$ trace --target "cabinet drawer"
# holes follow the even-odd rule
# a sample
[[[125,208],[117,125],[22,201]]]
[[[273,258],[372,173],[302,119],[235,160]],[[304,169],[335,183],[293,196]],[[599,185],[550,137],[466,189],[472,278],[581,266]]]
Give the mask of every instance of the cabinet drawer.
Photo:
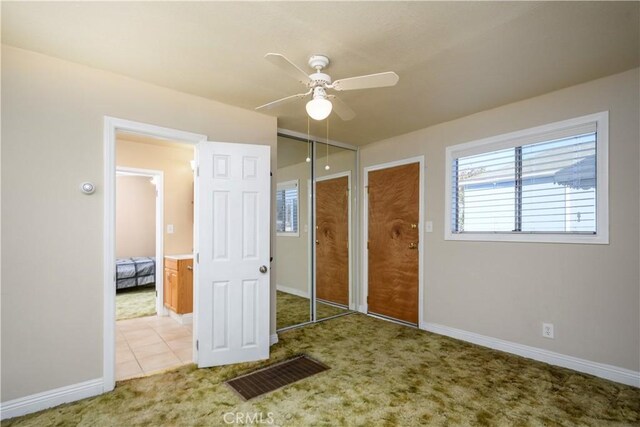
[[[165,268],[176,270],[178,269],[178,260],[175,259],[165,258],[164,263],[165,261]]]

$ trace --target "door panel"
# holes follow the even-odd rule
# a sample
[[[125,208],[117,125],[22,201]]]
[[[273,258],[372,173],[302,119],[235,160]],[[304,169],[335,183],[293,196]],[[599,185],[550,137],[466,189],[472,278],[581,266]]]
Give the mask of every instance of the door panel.
[[[316,221],[317,225],[316,238],[316,298],[349,307],[349,252],[348,248],[349,234],[349,179],[347,175],[337,178],[316,181]]]
[[[419,215],[420,167],[418,162],[406,165],[368,172],[368,309],[370,313],[382,315],[414,324],[418,323],[419,255],[418,251],[419,225]]]
[[[270,150],[268,146],[206,142],[198,145],[199,175],[196,180],[198,195],[198,221],[197,244],[200,262],[197,267],[196,280],[196,327],[198,343],[198,366],[203,367],[265,359],[269,357],[269,332],[270,284],[268,271],[270,255]]]

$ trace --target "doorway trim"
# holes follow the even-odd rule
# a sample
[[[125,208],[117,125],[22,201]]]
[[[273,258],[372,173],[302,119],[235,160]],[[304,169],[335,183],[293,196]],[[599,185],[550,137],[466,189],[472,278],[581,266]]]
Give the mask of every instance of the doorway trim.
[[[425,164],[424,155],[414,157],[365,167],[363,168],[363,184],[362,191],[363,197],[362,222],[363,226],[362,231],[361,251],[362,255],[362,291],[363,299],[362,303],[359,307],[359,311],[370,316],[382,318],[368,313],[368,306],[367,302],[368,292],[368,251],[367,247],[368,233],[368,195],[367,191],[369,179],[369,172],[380,170],[413,163],[419,163],[420,167],[419,182],[419,233],[418,250],[419,254],[418,291],[418,323],[416,327],[425,324],[424,315],[424,298],[425,294],[424,285],[424,238],[425,220],[424,216],[425,212]],[[384,318],[384,320],[393,320]]]
[[[349,281],[348,285],[349,289],[349,293],[348,310],[354,310],[353,285],[354,282],[353,277],[353,257],[353,241],[352,239],[353,235],[352,230],[353,226],[352,207],[352,189],[351,170],[341,172],[316,178],[316,182],[320,182],[343,177],[348,177],[348,254],[348,267]],[[335,317],[342,315],[341,313]]]
[[[207,136],[199,134],[138,122],[108,116],[104,116],[103,134],[104,158],[104,204],[103,221],[104,225],[103,244],[103,382],[103,392],[112,391],[115,387],[115,218],[116,132],[120,131],[137,133],[156,138],[182,142],[194,145],[207,140]],[[194,236],[197,227],[194,220]],[[194,327],[194,350],[196,329]],[[198,354],[194,352],[194,361]]]
[[[163,315],[169,315],[163,304],[164,298],[164,289],[163,285],[164,281],[163,267],[164,245],[164,172],[159,170],[155,170],[127,167],[120,167],[116,165],[116,177],[119,172],[134,176],[151,177],[156,179],[155,187],[156,191],[155,206],[155,274],[156,306],[156,313],[158,316]]]

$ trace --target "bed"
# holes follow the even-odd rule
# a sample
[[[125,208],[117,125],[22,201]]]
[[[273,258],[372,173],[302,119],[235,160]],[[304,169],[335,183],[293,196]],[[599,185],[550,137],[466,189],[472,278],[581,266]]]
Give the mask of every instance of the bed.
[[[133,257],[129,258],[120,258],[116,260],[116,291],[135,288],[155,284],[156,263],[154,257]]]

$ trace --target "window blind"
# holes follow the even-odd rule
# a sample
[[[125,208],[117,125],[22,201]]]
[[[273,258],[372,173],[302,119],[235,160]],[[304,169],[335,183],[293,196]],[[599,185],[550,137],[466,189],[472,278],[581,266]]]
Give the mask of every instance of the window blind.
[[[596,201],[597,195],[596,166],[597,134],[594,123],[545,135],[546,139],[541,141],[540,135],[516,142],[522,144],[486,152],[453,158],[451,198],[452,207],[451,230],[456,233],[475,232],[572,233],[596,233]],[[513,144],[504,142],[501,146]]]

